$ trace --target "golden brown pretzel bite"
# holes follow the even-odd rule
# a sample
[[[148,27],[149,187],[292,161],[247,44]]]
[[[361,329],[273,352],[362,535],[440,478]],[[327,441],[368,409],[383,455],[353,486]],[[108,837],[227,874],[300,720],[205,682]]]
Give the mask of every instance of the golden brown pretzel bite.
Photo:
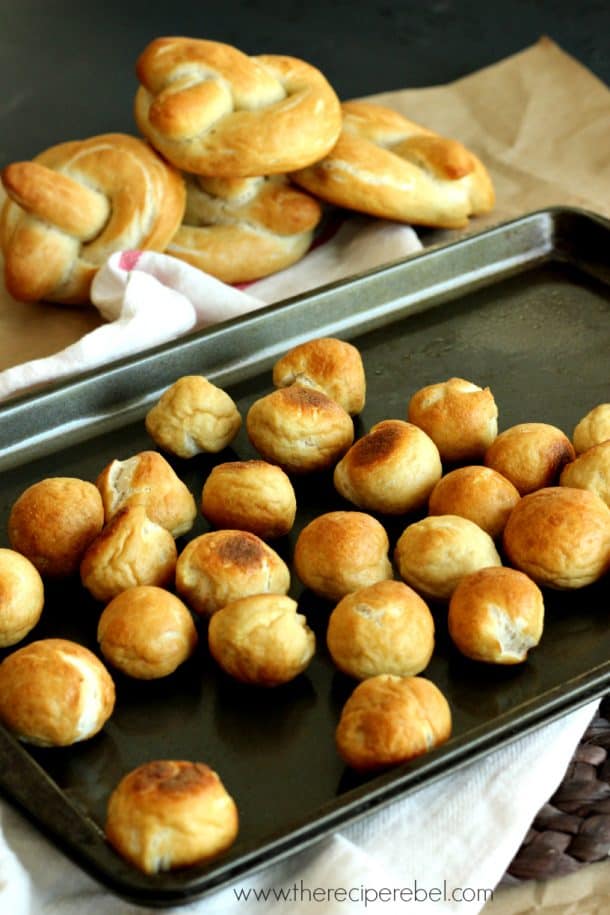
[[[215,771],[204,763],[166,759],[149,761],[128,772],[117,785],[109,798],[105,831],[108,841],[120,855],[144,873],[154,874],[207,861],[224,851],[235,841],[239,826],[239,817],[236,805]]]
[[[395,111],[373,103],[352,101],[342,105],[344,119],[342,132],[335,146],[323,160],[290,175],[296,183],[328,202],[382,218],[437,227],[458,228],[466,226],[469,217],[492,210],[495,200],[491,179],[481,161],[460,143],[443,137],[414,123]]]
[[[135,99],[135,116],[139,129],[169,161],[189,172],[219,177],[244,177],[283,173],[310,164],[325,155],[334,145],[341,128],[340,104],[331,86],[316,68],[298,58],[276,55],[250,57],[232,46],[220,42],[182,37],[161,37],[151,42],[137,59],[136,72],[141,84]]]
[[[148,144],[138,138],[123,134],[113,133],[56,145],[39,154],[31,161],[11,163],[2,173],[2,181],[8,197],[0,216],[0,245],[4,253],[6,287],[20,301],[48,300],[65,304],[83,304],[88,301],[91,282],[97,270],[112,252],[128,248],[163,250],[180,224],[185,206],[184,180],[179,172],[162,160]]]

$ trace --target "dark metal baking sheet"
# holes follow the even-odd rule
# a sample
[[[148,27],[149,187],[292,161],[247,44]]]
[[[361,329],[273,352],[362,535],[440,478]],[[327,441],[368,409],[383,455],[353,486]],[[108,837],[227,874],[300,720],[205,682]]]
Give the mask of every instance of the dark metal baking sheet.
[[[206,894],[310,843],[338,826],[422,785],[606,691],[610,686],[609,582],[568,594],[546,592],[547,617],[543,641],[525,664],[508,669],[487,668],[459,657],[448,641],[443,613],[437,612],[437,650],[425,673],[447,694],[454,716],[454,735],[444,747],[418,760],[377,776],[358,777],[344,768],[334,749],[334,730],[343,703],[355,684],[334,670],[325,648],[325,628],[330,606],[302,589],[295,577],[292,589],[318,638],[318,652],[308,671],[292,683],[270,692],[244,687],[220,674],[206,652],[204,626],[199,653],[168,679],[139,683],[117,675],[117,707],[102,734],[66,749],[27,749],[0,728],[0,787],[29,817],[90,874],[127,900],[162,907]],[[359,435],[381,418],[405,416],[409,396],[422,385],[456,375],[490,386],[500,407],[500,428],[528,420],[552,422],[567,431],[596,403],[610,400],[610,319],[609,222],[580,210],[555,209],[537,213],[360,277],[262,310],[35,396],[19,398],[0,409],[0,505],[3,546],[10,504],[27,485],[49,475],[73,475],[93,479],[107,462],[152,446],[141,417],[162,389],[182,374],[199,371],[229,390],[244,415],[252,401],[271,389],[270,368],[276,356],[300,340],[326,334],[340,335],[360,347],[368,374],[368,403],[356,426]],[[102,830],[108,794],[126,771],[151,758],[202,759],[217,769],[240,807],[241,833],[231,851],[212,864],[148,878],[125,863],[105,844]],[[53,635],[73,638],[96,651],[95,632],[100,608],[75,582],[48,585],[44,617],[26,641]],[[276,545],[288,562],[300,528],[318,513],[346,505],[334,492],[329,474],[295,480],[300,511],[294,531]],[[243,430],[231,448],[217,456],[172,462],[198,498],[206,475],[215,461],[255,456]],[[401,517],[388,524],[392,544],[410,519]],[[208,528],[202,518],[179,545]]]

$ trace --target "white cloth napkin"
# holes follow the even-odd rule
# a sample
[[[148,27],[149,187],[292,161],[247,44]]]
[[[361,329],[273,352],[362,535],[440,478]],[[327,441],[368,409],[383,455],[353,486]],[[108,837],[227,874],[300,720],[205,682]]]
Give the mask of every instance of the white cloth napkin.
[[[396,223],[355,216],[347,219],[330,238],[310,251],[301,262],[277,274],[248,286],[247,291],[229,286],[177,259],[152,252],[120,252],[112,256],[95,277],[92,290],[92,301],[106,322],[57,354],[23,363],[0,372],[0,400],[44,386],[181,336],[187,332],[244,314],[271,303],[404,257],[421,249],[421,243],[411,227]]]
[[[370,815],[316,845],[227,888],[193,902],[166,910],[174,915],[386,915],[408,912],[417,915],[474,915],[480,911],[517,850],[533,816],[560,783],[575,748],[598,704],[594,701],[560,719]],[[152,915],[160,910],[131,905],[108,893],[61,854],[10,806],[0,801],[0,912],[7,915]]]

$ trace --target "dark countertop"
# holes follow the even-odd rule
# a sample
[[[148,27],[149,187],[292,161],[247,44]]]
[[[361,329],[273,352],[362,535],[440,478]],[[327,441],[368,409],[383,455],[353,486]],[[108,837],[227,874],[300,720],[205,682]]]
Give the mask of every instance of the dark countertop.
[[[77,0],[4,0],[0,4],[0,82],[4,89],[0,110],[0,167],[13,160],[31,157],[54,143],[109,131],[136,132],[132,115],[132,101],[137,85],[133,68],[139,52],[155,37],[172,34],[208,38],[233,44],[248,53],[281,53],[301,57],[321,68],[342,99],[396,89],[446,83],[530,46],[545,33],[606,82],[610,82],[610,2],[603,0],[515,0],[499,5],[483,0],[438,0],[414,3],[385,0],[371,3],[357,0],[282,0],[225,0],[215,4],[158,2],[154,0],[109,0],[102,4],[87,4]]]

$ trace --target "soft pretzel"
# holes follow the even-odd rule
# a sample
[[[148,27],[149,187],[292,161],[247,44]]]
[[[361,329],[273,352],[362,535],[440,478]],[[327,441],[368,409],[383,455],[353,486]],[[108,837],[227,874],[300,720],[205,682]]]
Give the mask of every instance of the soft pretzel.
[[[248,177],[281,173],[303,167],[324,156],[336,142],[341,128],[341,110],[337,96],[323,75],[314,67],[299,59],[277,55],[248,56],[232,46],[213,41],[180,37],[163,37],[152,41],[137,59],[136,72],[141,85],[135,97],[135,116],[139,129],[168,160],[188,172],[221,177]]]
[[[322,213],[319,203],[307,194],[289,184],[285,176],[238,178],[207,178],[203,176],[191,176],[187,181],[187,205],[183,223],[167,248],[167,252],[228,283],[239,283],[263,277],[289,266],[301,258],[308,250]]]
[[[460,143],[443,137],[414,123],[395,111],[373,103],[353,101],[342,104],[343,129],[335,146],[323,160],[290,175],[296,183],[330,203],[386,219],[438,227],[459,228],[467,224],[469,216],[487,212],[493,207],[495,199],[492,182],[482,162]]]
[[[23,301],[47,300],[67,304],[82,304],[88,301],[91,282],[97,270],[112,252],[126,248],[163,250],[180,224],[185,206],[184,181],[179,172],[166,162],[143,140],[124,134],[112,133],[53,146],[29,161],[12,163],[1,174],[8,197],[0,216],[0,244],[5,256],[5,278],[8,291],[17,299]]]

